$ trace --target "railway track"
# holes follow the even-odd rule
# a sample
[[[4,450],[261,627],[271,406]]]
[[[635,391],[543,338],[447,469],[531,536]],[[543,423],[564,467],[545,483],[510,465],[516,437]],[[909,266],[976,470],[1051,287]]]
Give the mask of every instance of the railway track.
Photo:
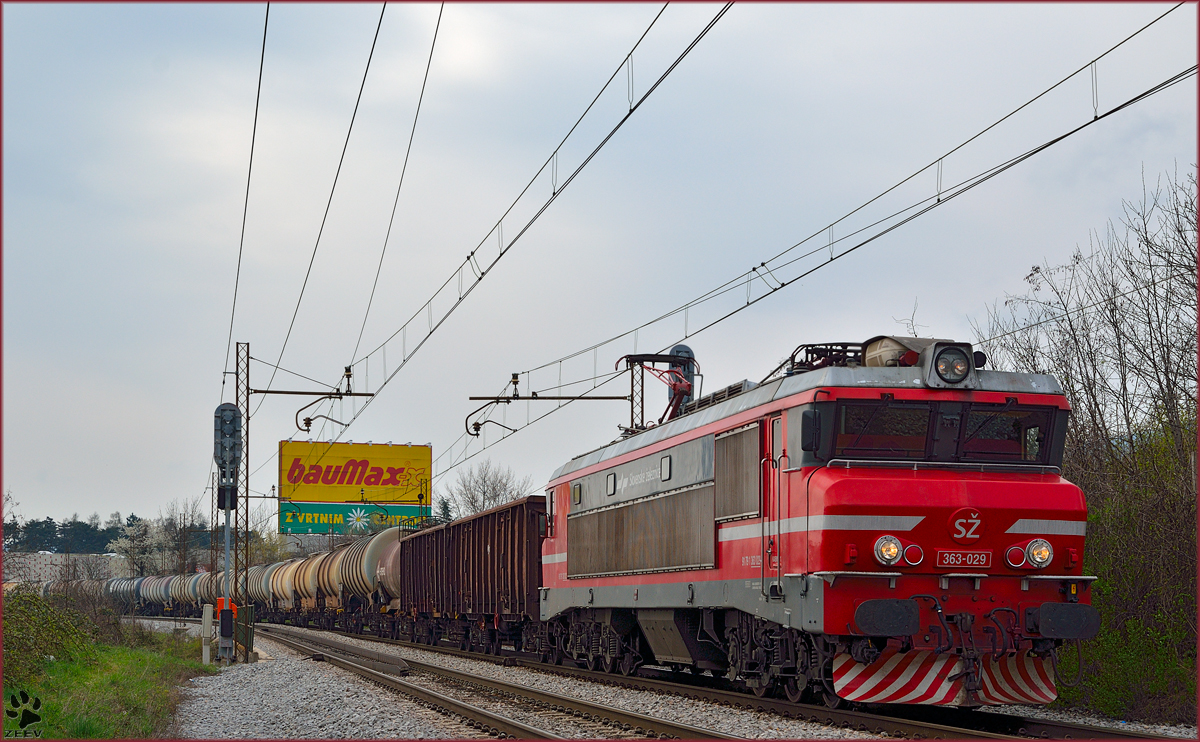
[[[742,707],[834,727],[892,736],[932,739],[1014,739],[1015,735],[972,730],[960,727],[952,727],[928,721],[897,719],[851,710],[838,710],[778,702],[781,708],[773,707],[771,699],[758,699],[746,694],[718,691],[721,696],[693,693],[696,689],[691,686],[637,677],[626,677],[564,667],[554,667],[512,655],[500,657],[480,655],[449,648],[423,645],[365,635],[355,636],[364,640],[413,647],[466,658],[572,676],[642,690],[651,690],[674,696],[686,696],[723,705]],[[547,706],[610,718],[624,728],[643,728],[664,736],[684,738],[737,739],[733,736],[603,706],[597,713],[595,704],[572,697],[538,691],[406,658],[405,662],[424,671],[450,676],[481,686],[507,689],[518,688],[520,695],[537,700]],[[307,638],[324,646],[335,646],[341,651],[360,652],[365,650],[324,636],[312,637],[313,631],[306,631]],[[269,626],[264,633],[275,638],[282,633],[294,636],[297,630],[287,627]]]
[[[617,739],[673,738],[686,739],[743,739],[731,735],[634,713],[616,708],[466,673],[431,664],[391,657],[324,636],[273,626],[263,632],[268,638],[295,650],[334,664],[372,681],[414,697],[437,709],[468,719],[494,734],[519,738],[560,739],[564,737],[544,728],[546,720],[553,722],[550,726],[571,728],[577,737]],[[480,707],[456,696],[456,692],[474,699],[486,699],[506,705],[518,704],[525,713],[534,713],[544,726],[536,727]],[[395,677],[394,673],[406,673],[411,671],[435,681],[436,688]]]
[[[989,712],[914,706],[890,706],[884,712],[834,709],[768,697],[760,698],[748,693],[732,689],[717,679],[701,676],[688,683],[661,679],[672,674],[647,671],[643,675],[623,676],[573,667],[548,665],[521,653],[505,651],[501,656],[484,655],[449,647],[423,644],[363,634],[351,636],[367,641],[396,645],[479,661],[520,667],[634,689],[687,697],[736,708],[743,708],[840,728],[908,738],[943,739],[1001,739],[1024,738],[1087,740],[1114,739],[1162,739],[1154,735],[1128,730],[1070,723],[1040,718]],[[281,628],[292,631],[297,629],[259,623],[259,629],[270,635]]]

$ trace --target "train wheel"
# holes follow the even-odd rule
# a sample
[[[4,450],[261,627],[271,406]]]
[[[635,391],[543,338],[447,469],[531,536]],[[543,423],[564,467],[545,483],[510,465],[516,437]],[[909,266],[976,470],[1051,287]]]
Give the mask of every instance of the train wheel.
[[[847,705],[845,701],[827,688],[821,690],[821,697],[822,701],[826,707],[834,709],[841,708]]]
[[[636,661],[635,656],[631,653],[627,653],[622,656],[618,669],[621,675],[628,676],[633,675],[636,670]]]
[[[790,702],[799,703],[806,689],[806,685],[802,685],[796,677],[792,677],[787,679],[784,685],[784,691],[787,698]]]
[[[586,667],[589,671],[597,671],[600,664],[600,657],[597,655],[592,655],[588,654],[585,658],[584,662]]]
[[[619,664],[619,659],[609,656],[605,656],[601,658],[601,663],[603,671],[610,674],[615,673]]]
[[[766,697],[771,691],[773,683],[768,683],[752,687],[752,691],[756,697],[761,698]]]

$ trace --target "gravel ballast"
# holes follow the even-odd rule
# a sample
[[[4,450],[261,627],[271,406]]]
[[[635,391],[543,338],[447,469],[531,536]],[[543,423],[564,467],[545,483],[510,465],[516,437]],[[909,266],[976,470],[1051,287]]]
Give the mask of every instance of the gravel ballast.
[[[271,641],[265,632],[258,632],[255,641],[272,659],[223,669],[218,675],[194,679],[176,716],[176,736],[184,738],[462,738],[467,731],[448,718],[326,663],[315,663]],[[373,650],[595,702],[734,735],[755,738],[827,739],[872,738],[876,735],[709,703],[705,701],[619,687],[517,667],[508,667],[418,649],[323,632],[313,633]],[[1197,739],[1196,726],[1150,724],[1115,720],[1072,711],[1016,706],[991,708],[987,711],[1140,732],[1172,738]],[[171,622],[158,622],[157,629],[168,630]],[[199,633],[198,625],[190,625],[188,634]]]
[[[879,739],[879,735],[792,719],[745,709],[736,709],[700,700],[620,687],[518,667],[509,667],[391,644],[373,642],[346,635],[313,632],[317,635],[394,655],[490,678],[612,706],[646,715],[747,738],[772,739]]]
[[[298,739],[463,738],[469,731],[443,715],[361,679],[351,673],[325,663],[316,663],[258,634],[254,643],[267,658],[250,664],[238,664],[222,669],[218,674],[194,678],[183,690],[183,699],[177,709],[171,737],[189,739]],[[168,629],[170,622],[155,622],[157,629]],[[188,634],[199,634],[199,626],[191,625]]]

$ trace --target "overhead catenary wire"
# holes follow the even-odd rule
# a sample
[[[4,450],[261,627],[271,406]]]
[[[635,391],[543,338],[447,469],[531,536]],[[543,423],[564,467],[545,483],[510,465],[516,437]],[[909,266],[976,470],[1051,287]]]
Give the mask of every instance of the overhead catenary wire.
[[[423,305],[395,332],[382,343],[363,357],[354,361],[352,365],[368,361],[371,356],[377,352],[382,353],[385,380],[377,389],[381,389],[424,343],[440,325],[440,320],[436,328],[432,322],[432,302],[458,276],[460,283],[458,301],[442,318],[442,322],[462,302],[484,275],[497,261],[493,261],[486,269],[479,267],[476,254],[493,233],[500,235],[502,222],[512,211],[544,172],[550,163],[554,169],[555,186],[553,190],[554,195],[530,221],[529,224],[536,220],[546,208],[565,187],[565,182],[561,187],[557,185],[557,168],[559,152],[624,67],[627,61],[654,27],[670,3],[664,3],[646,28],[637,39],[630,50],[557,145],[547,159],[538,169],[490,230],[470,253],[456,271],[450,275],[434,293],[433,297]],[[407,343],[407,327],[423,313],[429,313],[429,331],[410,354]],[[387,344],[398,335],[402,338],[401,363],[394,367],[393,374],[388,374],[386,360]],[[474,283],[464,292],[461,287],[461,279],[464,265],[469,267],[475,279]],[[633,106],[629,112],[618,124],[617,129],[633,112]],[[500,246],[500,257],[508,250],[501,241]],[[719,14],[718,18],[733,4],[728,2]],[[592,153],[593,155],[608,141],[607,137]],[[366,409],[366,405],[354,415],[355,419]],[[518,234],[508,245],[509,248],[522,234]],[[702,33],[701,37],[713,26],[711,22]],[[362,329],[356,344],[356,355],[358,345],[361,341]],[[323,434],[325,422],[320,430]],[[576,172],[582,169],[582,164]]]
[[[400,195],[410,155],[432,61],[444,8],[444,2],[440,5],[430,50],[417,104],[394,201],[379,261],[369,297],[363,320],[354,350],[351,355],[352,361],[357,355],[358,351],[370,312],[394,223]]]
[[[1193,66],[1140,93],[1106,112],[1042,144],[946,189],[939,197],[929,197],[902,211],[907,211],[921,204],[926,204],[923,208],[812,268],[788,280],[780,282],[778,286],[710,322],[691,334],[693,336],[726,320],[830,264],[978,186],[1090,126],[1149,97],[1165,90],[1197,74],[1197,65]],[[456,460],[435,476],[439,479],[452,469],[473,458],[500,441],[485,445],[473,453]],[[567,406],[569,403],[555,407],[524,425],[516,428],[501,439],[502,441]],[[1001,335],[980,342],[989,342],[1005,335]],[[797,258],[783,265],[791,264],[802,258]],[[610,379],[599,384],[597,388],[607,383]],[[592,380],[583,378],[579,383]],[[816,251],[825,250],[824,245]],[[672,343],[663,348],[671,348]],[[1015,330],[1009,334],[1021,331]]]
[[[728,1],[650,87],[622,117],[572,172],[555,193],[551,195],[512,238],[487,265],[479,270],[479,276],[465,289],[445,312],[434,323],[432,313],[432,302],[474,258],[476,250],[472,252],[455,273],[451,274],[428,301],[417,310],[404,325],[366,357],[385,347],[387,342],[399,335],[415,320],[428,312],[429,316],[429,330],[376,389],[375,396],[368,398],[362,407],[348,421],[334,439],[338,441],[345,432],[371,405],[381,391],[405,366],[411,358],[445,322],[513,246],[533,225],[632,116],[648,99],[734,4]],[[617,76],[615,72],[605,87]],[[545,170],[545,163],[538,173]],[[618,66],[617,73],[623,68]]]
[[[757,267],[744,272],[695,299],[631,329],[572,353],[531,368],[527,373],[555,365],[614,342],[656,323],[668,319],[734,287],[749,281],[758,267],[770,269],[771,264],[815,238],[832,230],[836,226],[899,188],[933,167],[937,167],[939,175],[938,196],[943,192],[940,180],[942,163],[946,158],[962,149],[1081,73],[1154,25],[1185,3],[1181,2],[1156,17],[1091,60],[927,164],[798,242],[761,262]],[[831,247],[861,233],[861,229],[836,239],[801,256],[806,257]],[[903,210],[867,226],[872,227],[907,210]],[[693,334],[685,332],[685,339]],[[1094,114],[1093,121],[1099,117]]]
[[[260,65],[256,90],[256,96],[244,202],[243,215],[236,268],[226,355],[223,366],[219,404],[224,401],[225,384],[229,371],[229,361],[236,310],[237,296],[240,283],[240,268],[242,259],[248,210],[248,203],[256,138],[257,124],[260,102],[265,56],[265,49],[269,19],[270,2],[266,3],[263,36],[260,55]],[[210,459],[208,472],[205,485],[202,491],[208,491],[211,486],[212,475],[216,463]]]
[[[353,111],[327,202],[307,269],[291,320],[277,359],[276,366],[281,363],[300,308],[320,243],[336,189],[365,85],[387,5],[386,1],[382,7]],[[270,389],[278,368],[274,368],[265,389]],[[255,412],[261,407],[264,401],[260,400]]]
[[[469,267],[476,278],[476,283],[480,280],[491,266],[486,269],[478,266],[476,254],[490,238],[492,234],[500,235],[503,222],[538,179],[553,162],[557,168],[557,156],[560,150],[611,84],[619,72],[624,68],[625,62],[634,52],[657,22],[667,7],[669,3],[665,3],[655,16],[617,68],[608,79],[552,152],[545,162],[541,165],[517,196],[506,209],[488,232],[479,242],[455,272],[450,275],[434,295],[435,296],[453,280],[460,275],[463,267]],[[384,349],[387,344],[399,334],[431,304],[432,299],[420,307],[404,325],[371,351],[364,358],[356,359],[355,363],[360,362],[371,355]],[[567,182],[560,187],[554,188],[552,198],[546,203],[552,202],[561,190],[565,189]],[[501,256],[506,250],[501,241]],[[722,10],[718,17],[728,9],[729,3]],[[405,349],[404,361],[410,356]],[[628,115],[622,119],[617,128],[627,119]],[[509,245],[516,242],[518,238],[514,238]],[[536,216],[529,222],[536,221]],[[630,114],[634,111],[631,106]],[[702,34],[708,32],[706,28]]]
[[[243,216],[239,240],[239,245],[234,287],[225,361],[223,368],[226,373],[229,369],[229,359],[232,346],[232,336],[236,311],[237,295],[240,282],[240,268],[242,260],[248,211],[248,202],[250,189],[257,128],[257,123],[261,94],[270,5],[267,1],[264,19],[264,26],[257,86],[246,184],[243,208]],[[221,401],[223,402],[227,374],[222,374],[221,393]]]
[[[276,369],[297,377],[317,384],[320,386],[334,390],[338,387],[288,369],[258,358],[250,356],[250,360]]]
[[[1058,83],[1056,85],[1052,86],[1045,91],[1043,91],[1043,93],[1036,96],[1025,104],[1015,110],[986,129],[985,129],[978,134],[964,142],[957,147],[951,150],[947,154],[947,155],[956,151],[967,144],[980,136],[990,129],[1002,122],[1004,120],[1008,118],[1035,101],[1044,95],[1060,85],[1064,82],[1072,77],[1078,73],[1072,73],[1072,75],[1068,75],[1068,76]],[[1172,8],[1155,19],[1138,31],[1131,35],[1121,42],[1119,43],[1111,49],[1107,51],[1099,57],[1096,58],[1099,59],[1110,53],[1112,51],[1123,44],[1131,38],[1132,38],[1146,28],[1147,28],[1152,25],[1159,20],[1164,17],[1172,11],[1179,7],[1178,5],[1177,5]],[[839,222],[853,214],[860,209],[868,205],[879,198],[895,188],[911,179],[913,176],[909,176],[911,177],[904,180],[906,181],[902,181],[888,191],[886,191],[882,194],[881,194],[871,201],[869,201],[861,207],[860,207],[854,211],[850,212],[840,219],[838,220]],[[599,344],[592,346],[590,346],[590,349],[594,349],[605,343],[599,343]],[[1080,72],[1081,71],[1089,66],[1094,63],[1090,62],[1086,65],[1084,67],[1080,68]],[[934,161],[940,163],[941,161],[946,155],[942,155],[942,156],[938,158],[938,159]],[[927,167],[921,170],[916,173],[914,173],[914,176],[922,172],[923,172],[928,169],[928,165]],[[735,279],[739,286],[740,286],[741,279]],[[851,249],[856,249],[861,246],[861,244],[856,246]],[[692,335],[697,334],[694,332],[690,332],[692,333],[684,333]],[[783,285],[787,285],[785,284],[778,286],[779,289],[783,288]],[[759,299],[755,299],[753,303],[757,303]],[[746,278],[746,274],[743,274],[742,278]],[[789,284],[796,279],[791,280],[793,281],[788,281],[787,283]],[[686,311],[686,306],[690,306],[691,304],[687,305],[685,305],[685,307],[684,311]],[[801,244],[805,241],[800,242],[802,243],[797,243],[797,246]],[[556,159],[557,151],[556,149],[555,155],[555,159]],[[751,303],[748,302],[746,306],[749,306]],[[551,364],[547,364],[545,365],[550,365],[554,363],[554,362],[549,363]],[[839,243],[843,240],[839,239],[838,241]],[[760,297],[760,300],[762,298],[766,298],[764,297]],[[834,222],[835,224],[838,223],[838,222]],[[821,230],[824,231],[824,228]],[[781,253],[781,255],[784,254],[784,253]],[[703,331],[703,329],[699,331]],[[711,326],[711,323],[710,325],[707,326]],[[1099,118],[1098,116],[1097,119]],[[898,226],[900,225],[895,225]],[[786,253],[787,251],[784,252]],[[765,268],[765,263],[764,266]],[[744,308],[746,307],[741,307]],[[723,319],[725,318],[720,318]],[[720,321],[722,320],[717,320]],[[540,419],[542,418],[537,418]]]

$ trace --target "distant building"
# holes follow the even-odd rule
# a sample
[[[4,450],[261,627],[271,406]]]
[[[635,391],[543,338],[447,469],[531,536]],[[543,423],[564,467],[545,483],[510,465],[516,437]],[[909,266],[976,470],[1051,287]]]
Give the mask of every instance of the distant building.
[[[59,554],[43,552],[33,553],[7,551],[3,555],[3,581],[43,582],[52,580],[101,579],[133,576],[131,566],[126,558],[113,554]]]

